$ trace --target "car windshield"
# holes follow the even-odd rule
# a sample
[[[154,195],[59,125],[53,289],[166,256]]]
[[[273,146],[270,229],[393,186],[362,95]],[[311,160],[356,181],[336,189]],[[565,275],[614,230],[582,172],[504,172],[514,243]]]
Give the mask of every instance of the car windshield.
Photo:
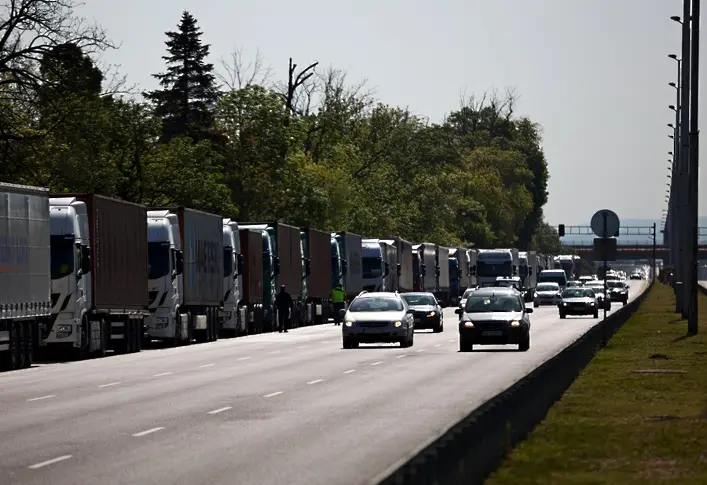
[[[583,285],[583,283],[579,281],[568,281],[567,286],[568,287],[579,287]]]
[[[622,282],[618,281],[608,281],[607,283],[608,287],[613,288],[624,288],[624,284]]]
[[[393,298],[384,298],[375,297],[371,298],[358,298],[352,302],[348,310],[351,312],[375,312],[398,311],[403,311],[403,305],[400,299]]]
[[[401,297],[411,306],[415,306],[428,305],[435,306],[437,303],[435,298],[433,295],[425,294],[405,294]]]
[[[564,291],[562,295],[563,298],[575,298],[594,297],[594,293],[590,289],[578,288],[572,288]]]
[[[466,302],[465,311],[468,313],[495,312],[519,312],[523,310],[520,300],[517,296],[505,295],[470,295]]]
[[[462,299],[465,299],[475,290],[471,289],[467,289],[462,296]]]
[[[538,284],[536,288],[536,291],[544,292],[547,291],[559,291],[559,285],[553,284]]]

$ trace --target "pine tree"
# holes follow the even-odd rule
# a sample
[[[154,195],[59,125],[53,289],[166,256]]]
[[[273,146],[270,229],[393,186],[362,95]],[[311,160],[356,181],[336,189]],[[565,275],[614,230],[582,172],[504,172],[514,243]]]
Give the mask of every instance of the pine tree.
[[[163,133],[161,141],[166,142],[176,137],[186,135],[196,141],[209,138],[213,125],[213,107],[218,98],[218,93],[213,72],[214,65],[206,62],[210,46],[201,43],[202,32],[197,26],[197,20],[188,12],[184,10],[177,32],[165,32],[168,38],[166,44],[169,55],[163,57],[167,64],[167,73],[156,74],[152,76],[159,80],[160,89],[145,94],[146,98],[153,102],[155,107],[155,115],[163,120]]]

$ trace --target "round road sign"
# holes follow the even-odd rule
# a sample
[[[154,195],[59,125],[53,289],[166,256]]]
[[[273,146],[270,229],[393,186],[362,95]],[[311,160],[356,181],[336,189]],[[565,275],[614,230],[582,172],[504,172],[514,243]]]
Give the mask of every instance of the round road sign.
[[[616,213],[607,209],[596,211],[591,220],[591,228],[596,235],[601,238],[613,237],[618,236],[620,225],[619,219]]]

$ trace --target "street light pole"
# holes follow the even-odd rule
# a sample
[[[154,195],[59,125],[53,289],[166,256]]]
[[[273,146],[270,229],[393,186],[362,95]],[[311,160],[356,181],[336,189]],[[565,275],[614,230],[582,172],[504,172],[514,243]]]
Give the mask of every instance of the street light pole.
[[[690,96],[690,111],[689,142],[690,146],[688,176],[689,180],[689,202],[690,206],[689,217],[689,245],[690,253],[688,257],[690,265],[690,289],[688,305],[688,334],[698,334],[698,298],[697,294],[698,276],[698,258],[699,254],[698,239],[699,177],[699,138],[698,115],[699,89],[699,76],[700,0],[692,0],[692,8],[690,24],[692,28],[692,53],[690,78],[690,83],[693,87]],[[690,0],[685,0],[686,5]]]
[[[678,177],[673,180],[676,185],[676,194],[675,219],[678,236],[677,260],[676,269],[679,267],[677,274],[681,289],[681,294],[677,295],[676,302],[676,311],[680,313],[683,318],[687,318],[687,295],[690,291],[687,279],[689,267],[686,260],[688,255],[686,250],[688,235],[687,231],[688,205],[685,191],[678,188],[688,187],[686,170],[689,158],[689,134],[688,130],[689,124],[690,62],[690,27],[691,5],[690,0],[683,0],[683,17],[670,17],[682,25],[681,83],[680,122],[680,145],[679,158],[676,158]]]

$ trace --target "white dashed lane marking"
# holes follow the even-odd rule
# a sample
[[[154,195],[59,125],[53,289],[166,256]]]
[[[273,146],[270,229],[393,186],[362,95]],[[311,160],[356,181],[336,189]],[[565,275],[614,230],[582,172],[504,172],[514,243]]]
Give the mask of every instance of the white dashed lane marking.
[[[37,469],[45,467],[72,458],[72,455],[64,455],[32,465],[27,468],[31,469]]]
[[[396,356],[397,359],[406,357],[406,354],[404,354]]]
[[[272,393],[268,394],[267,394],[262,397],[267,398],[268,398],[277,396],[283,394],[283,391],[279,391],[275,392]]]
[[[371,366],[375,366],[379,365],[383,363],[382,361],[378,361],[370,364]]]
[[[47,395],[39,397],[28,399],[27,398],[27,402],[39,401],[56,397],[56,395]]]
[[[317,379],[307,382],[308,385],[318,384],[317,383],[323,382],[323,379]]]
[[[123,382],[119,382],[113,382],[97,386],[100,388],[103,388],[115,386],[120,384]]]
[[[242,357],[237,359],[238,361],[242,361],[250,359],[252,357]]]
[[[208,414],[213,415],[218,414],[225,411],[232,409],[232,407],[231,406],[228,406],[224,407],[210,411]]]
[[[150,429],[131,435],[134,437],[140,437],[148,435],[162,430],[166,428],[162,427],[156,427],[151,429]]]
[[[355,370],[357,369],[351,369],[343,372],[345,373],[343,374],[349,374],[357,371]]]
[[[215,364],[212,363],[210,364],[201,365],[200,368],[206,368],[214,366]]]
[[[165,376],[173,374],[173,372],[162,372],[164,373],[159,373],[152,376],[154,377],[158,377]]]

